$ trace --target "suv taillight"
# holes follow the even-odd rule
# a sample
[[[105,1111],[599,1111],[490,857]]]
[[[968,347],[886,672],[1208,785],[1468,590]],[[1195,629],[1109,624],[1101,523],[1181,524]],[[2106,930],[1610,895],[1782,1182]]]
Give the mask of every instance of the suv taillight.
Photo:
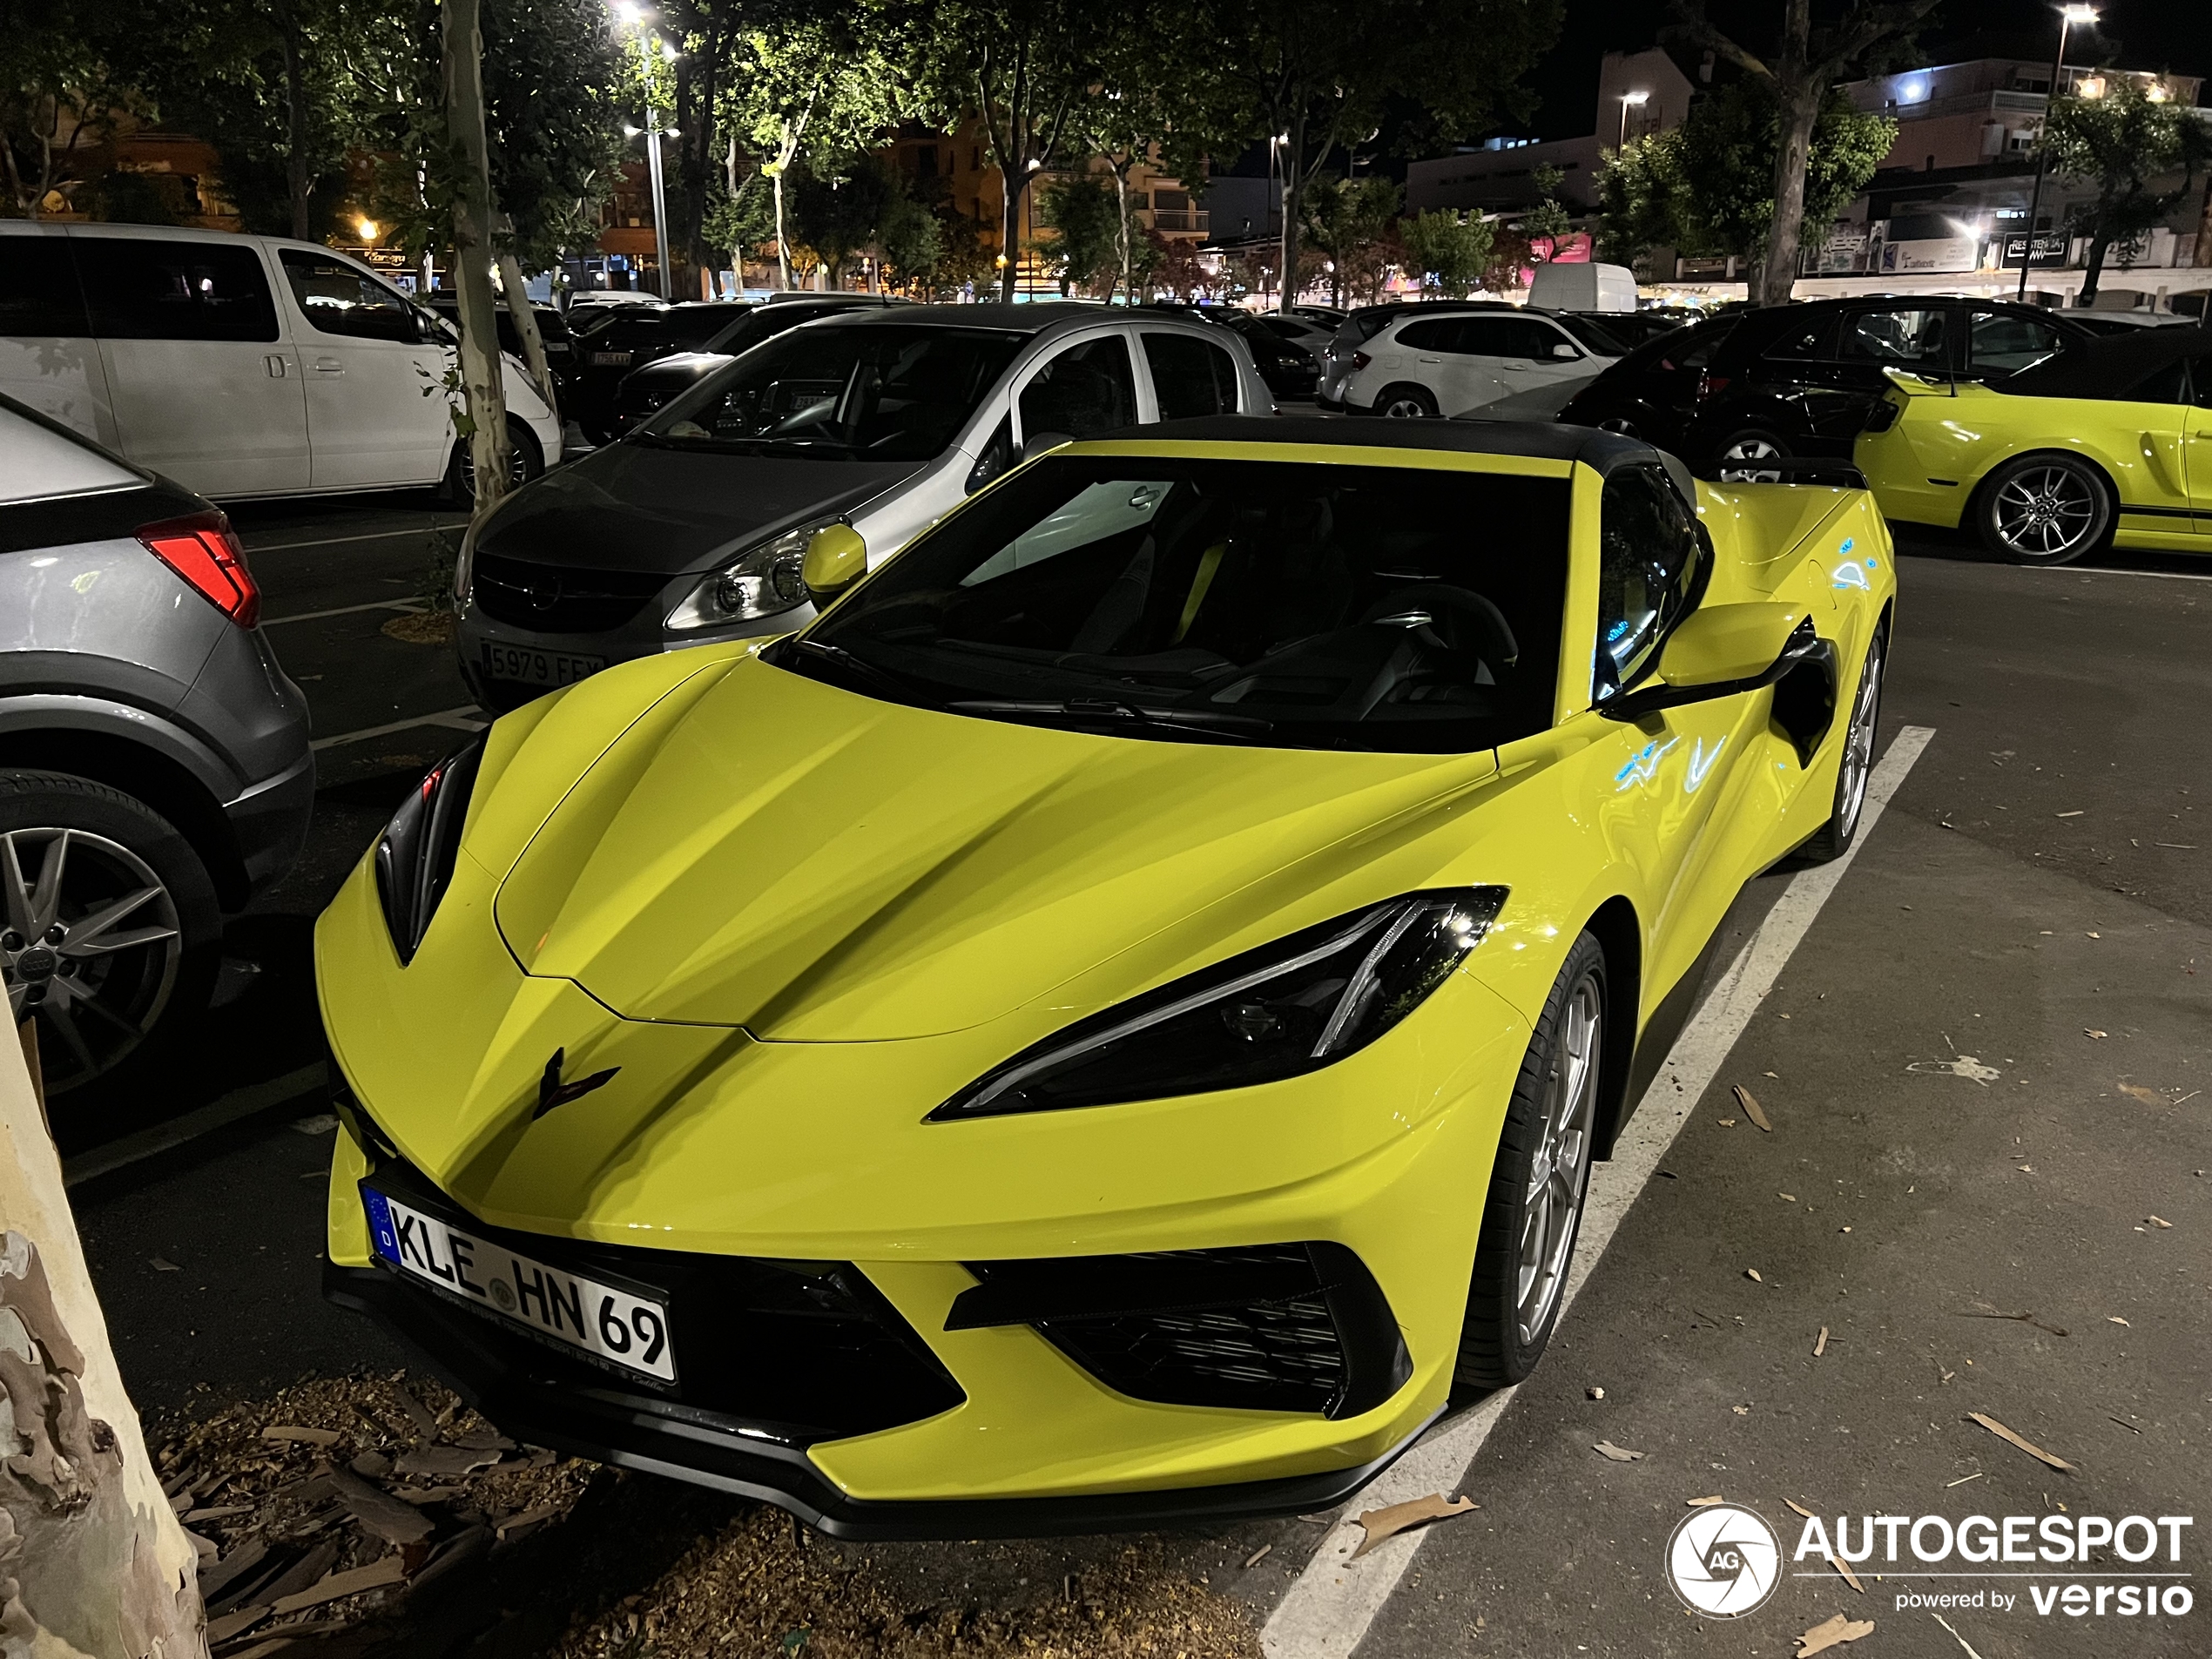
[[[245,553],[224,513],[211,511],[141,526],[135,533],[137,539],[199,593],[242,628],[252,629],[258,621],[260,596],[246,563]]]
[[[1352,363],[1355,370],[1363,370],[1371,365],[1372,361],[1369,354],[1360,351],[1355,351],[1352,357]]]
[[[1715,375],[1709,371],[1700,370],[1696,395],[1697,401],[1703,402],[1723,391],[1730,382],[1729,376]]]

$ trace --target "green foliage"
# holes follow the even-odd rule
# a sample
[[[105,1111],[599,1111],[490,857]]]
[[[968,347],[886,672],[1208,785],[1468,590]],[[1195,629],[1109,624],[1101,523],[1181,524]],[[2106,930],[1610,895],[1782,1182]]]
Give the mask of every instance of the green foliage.
[[[111,169],[92,183],[88,198],[81,192],[78,206],[89,206],[92,219],[107,222],[154,226],[174,226],[195,210],[187,199],[184,179],[176,176]]]
[[[2089,268],[2083,286],[2083,304],[2094,297],[2105,253],[2112,241],[2126,239],[2163,221],[2192,193],[2197,171],[2212,159],[2212,132],[2195,112],[2169,101],[2154,102],[2140,82],[2114,75],[2101,98],[2060,97],[2052,104],[2041,142],[2060,177],[2096,185],[2097,195],[2073,214],[2073,229],[2091,238]]]
[[[738,261],[773,241],[776,233],[772,196],[761,176],[741,177],[736,195],[723,188],[711,191],[702,224],[702,235],[710,247]]]
[[[145,101],[125,71],[132,57],[132,18],[102,0],[0,0],[0,166],[8,186],[0,210],[13,216],[38,217],[44,198],[56,192],[66,201],[86,182],[90,156],[113,131],[118,118],[141,111]]]
[[[855,257],[873,251],[907,280],[928,282],[945,248],[934,212],[909,192],[903,175],[881,158],[865,155],[845,158],[833,172],[826,159],[817,167],[799,164],[786,176],[788,225],[792,239],[817,254],[833,287]]]
[[[1308,183],[1300,203],[1300,239],[1325,260],[1332,304],[1342,304],[1346,292],[1359,287],[1372,288],[1387,259],[1382,246],[1398,215],[1401,191],[1393,180],[1377,174],[1347,180],[1323,172]]]
[[[1419,273],[1424,291],[1451,299],[1464,299],[1481,283],[1495,246],[1495,229],[1478,214],[1464,215],[1442,209],[1412,216],[1399,223],[1399,233],[1408,272]]]
[[[1123,230],[1117,194],[1111,184],[1091,174],[1059,175],[1039,191],[1037,220],[1058,233],[1046,250],[1062,266],[1063,280],[1075,289],[1087,291],[1112,283],[1120,274]]]

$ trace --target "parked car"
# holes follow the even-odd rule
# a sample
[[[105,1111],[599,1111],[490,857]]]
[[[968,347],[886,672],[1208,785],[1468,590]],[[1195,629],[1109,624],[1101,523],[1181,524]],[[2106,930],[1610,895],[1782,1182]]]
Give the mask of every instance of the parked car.
[[[1353,358],[1366,341],[1394,319],[1424,308],[1445,307],[1458,310],[1487,309],[1511,312],[1520,309],[1504,301],[1462,300],[1391,301],[1354,309],[1338,325],[1322,360],[1322,374],[1313,395],[1318,407],[1328,412],[1342,411],[1342,385],[1354,372]]]
[[[1296,312],[1286,314],[1272,311],[1245,313],[1255,323],[1285,344],[1306,351],[1318,370],[1340,321],[1325,322]]]
[[[786,631],[812,615],[800,568],[812,537],[833,524],[855,532],[872,566],[1034,448],[1123,428],[1203,414],[1271,413],[1274,403],[1240,338],[1226,329],[1163,312],[1046,303],[872,308],[803,324],[744,353],[664,407],[624,439],[517,492],[472,529],[460,554],[461,665],[482,705],[502,710],[627,658],[712,640]]]
[[[555,375],[556,388],[566,399],[577,362],[576,342],[566,317],[556,307],[533,303],[528,307],[537,327],[550,368]],[[502,301],[496,311],[497,333],[502,353],[519,362],[527,362],[521,335],[510,307]],[[423,303],[457,330],[459,327],[459,300],[451,290],[439,290],[422,297]]]
[[[1654,307],[1627,312],[1581,313],[1629,350],[1670,334],[1703,319],[1704,313],[1689,307]]]
[[[259,592],[229,522],[206,501],[12,398],[0,395],[0,968],[11,1022],[37,1021],[46,1089],[57,1095],[157,1051],[204,1011],[219,963],[223,913],[239,911],[285,873],[305,840],[315,788],[306,704],[258,629]]]
[[[401,1332],[509,1437],[748,1494],[847,1538],[948,1538],[1198,1525],[1329,1510],[1355,1494],[1448,1406],[1530,1376],[1565,1305],[1593,1163],[1609,1156],[1687,1013],[1713,938],[1748,881],[1785,855],[1842,856],[1862,822],[1896,580],[1882,519],[1864,490],[1703,487],[1649,445],[1571,428],[1230,418],[1177,422],[1058,450],[964,503],[796,637],[631,663],[482,738],[424,780],[319,922],[316,976],[341,1089],[326,1231],[325,1293]],[[825,333],[915,330],[893,318],[809,326],[751,357]],[[1832,577],[1843,541],[1860,579]]]
[[[2212,328],[2198,326],[2142,329],[2089,340],[1988,385],[1939,375],[1895,374],[1856,443],[1855,457],[1886,516],[1895,520],[1972,529],[1998,556],[2021,564],[2062,564],[2108,545],[2212,553]]]
[[[1434,307],[1389,319],[1353,356],[1352,371],[1339,385],[1345,413],[1433,420],[1511,401],[1519,418],[1548,418],[1556,413],[1578,388],[1627,354],[1627,349],[1595,322],[1579,316],[1540,312],[1532,308]]]
[[[2084,309],[2064,312],[2067,320],[2097,335],[2103,336],[2129,334],[2146,327],[2188,326],[2200,320],[2193,316],[2143,311],[2108,312]]]
[[[725,323],[705,344],[653,356],[648,348],[639,366],[627,370],[617,381],[607,428],[609,437],[622,435],[670,400],[742,352],[791,327],[834,314],[902,302],[863,294],[802,293],[772,296],[769,301],[747,307],[741,317]]]
[[[1634,272],[1626,266],[1604,263],[1548,261],[1536,267],[1527,295],[1527,305],[1544,309],[1584,313],[1632,314],[1637,309],[1638,292]]]
[[[0,221],[0,390],[190,489],[217,499],[430,485],[469,489],[467,446],[457,442],[446,399],[427,395],[455,358],[453,328],[349,256],[286,239],[165,228]],[[508,382],[509,425],[517,482],[535,475],[561,453],[561,431],[518,362]]]
[[[1311,322],[1331,332],[1342,325],[1351,314],[1347,310],[1335,307],[1299,303],[1289,307],[1290,314]]]
[[[1838,299],[1727,313],[1635,349],[1575,395],[1559,418],[1642,436],[1694,464],[1792,457],[1845,457],[1888,384],[1884,371],[1890,367],[1992,382],[2094,336],[2066,314],[1959,295]]]
[[[1311,396],[1319,374],[1318,362],[1300,347],[1287,344],[1256,318],[1238,307],[1217,304],[1192,305],[1156,300],[1141,308],[1154,314],[1180,314],[1232,332],[1242,338],[1264,383],[1274,397],[1300,399]]]

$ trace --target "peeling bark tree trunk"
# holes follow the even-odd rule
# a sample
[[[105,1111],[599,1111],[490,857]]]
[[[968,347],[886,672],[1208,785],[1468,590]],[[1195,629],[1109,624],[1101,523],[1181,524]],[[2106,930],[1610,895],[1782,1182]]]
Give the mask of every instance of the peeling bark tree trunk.
[[[0,1040],[0,1426],[9,1427],[12,1454],[0,1463],[0,1651],[64,1659],[199,1659],[206,1654],[195,1548],[168,1505],[147,1455],[136,1413],[125,1393],[64,1190],[62,1170],[19,1044]]]
[[[556,419],[559,419],[556,388],[534,310],[528,296],[524,275],[514,253],[502,251],[497,259],[507,308],[514,319],[523,356],[536,388]]]
[[[508,493],[510,457],[496,325],[496,307],[490,280],[493,214],[481,70],[482,45],[478,0],[443,0],[443,74],[447,125],[461,165],[461,178],[453,199],[454,260],[462,330],[461,361],[474,480],[474,514],[480,521]]]
[[[1786,304],[1793,292],[1799,260],[1811,143],[1825,91],[1824,85],[1805,84],[1780,111],[1780,138],[1775,178],[1776,210],[1762,266],[1753,273],[1759,287],[1750,297],[1755,305]]]

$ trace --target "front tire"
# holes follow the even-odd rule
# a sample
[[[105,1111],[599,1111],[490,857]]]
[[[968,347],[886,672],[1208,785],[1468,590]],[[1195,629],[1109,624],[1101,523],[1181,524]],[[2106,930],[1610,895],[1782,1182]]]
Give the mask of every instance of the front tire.
[[[1440,417],[1440,409],[1433,395],[1420,385],[1400,384],[1388,387],[1377,400],[1374,412],[1386,418],[1406,419],[1435,419]]]
[[[509,448],[509,493],[540,475],[544,469],[544,460],[534,434],[520,418],[510,414],[506,417]],[[456,439],[448,465],[445,492],[460,507],[472,507],[475,497],[473,458],[469,440]]]
[[[1861,821],[1867,784],[1872,766],[1875,737],[1886,663],[1887,623],[1878,623],[1861,671],[1849,720],[1844,731],[1842,756],[1830,819],[1798,850],[1798,858],[1805,863],[1822,863],[1838,858],[1851,847]]]
[[[0,772],[0,957],[11,1020],[36,1019],[46,1091],[56,1096],[130,1064],[142,1065],[205,1010],[219,963],[222,920],[214,887],[199,855],[172,825],[139,801],[97,782],[61,772]]]
[[[2050,454],[2019,457],[1993,471],[1977,495],[1974,508],[1975,523],[1984,544],[2001,559],[2022,565],[2061,565],[2103,546],[2109,539],[2116,519],[2111,488],[2098,469],[2070,455]]]
[[[1455,1372],[1455,1385],[1462,1393],[1488,1390],[1521,1382],[1534,1371],[1556,1324],[1584,1205],[1595,1145],[1607,1010],[1607,971],[1603,948],[1586,932],[1575,941],[1540,1016],[1507,1112],[1485,1205]]]

